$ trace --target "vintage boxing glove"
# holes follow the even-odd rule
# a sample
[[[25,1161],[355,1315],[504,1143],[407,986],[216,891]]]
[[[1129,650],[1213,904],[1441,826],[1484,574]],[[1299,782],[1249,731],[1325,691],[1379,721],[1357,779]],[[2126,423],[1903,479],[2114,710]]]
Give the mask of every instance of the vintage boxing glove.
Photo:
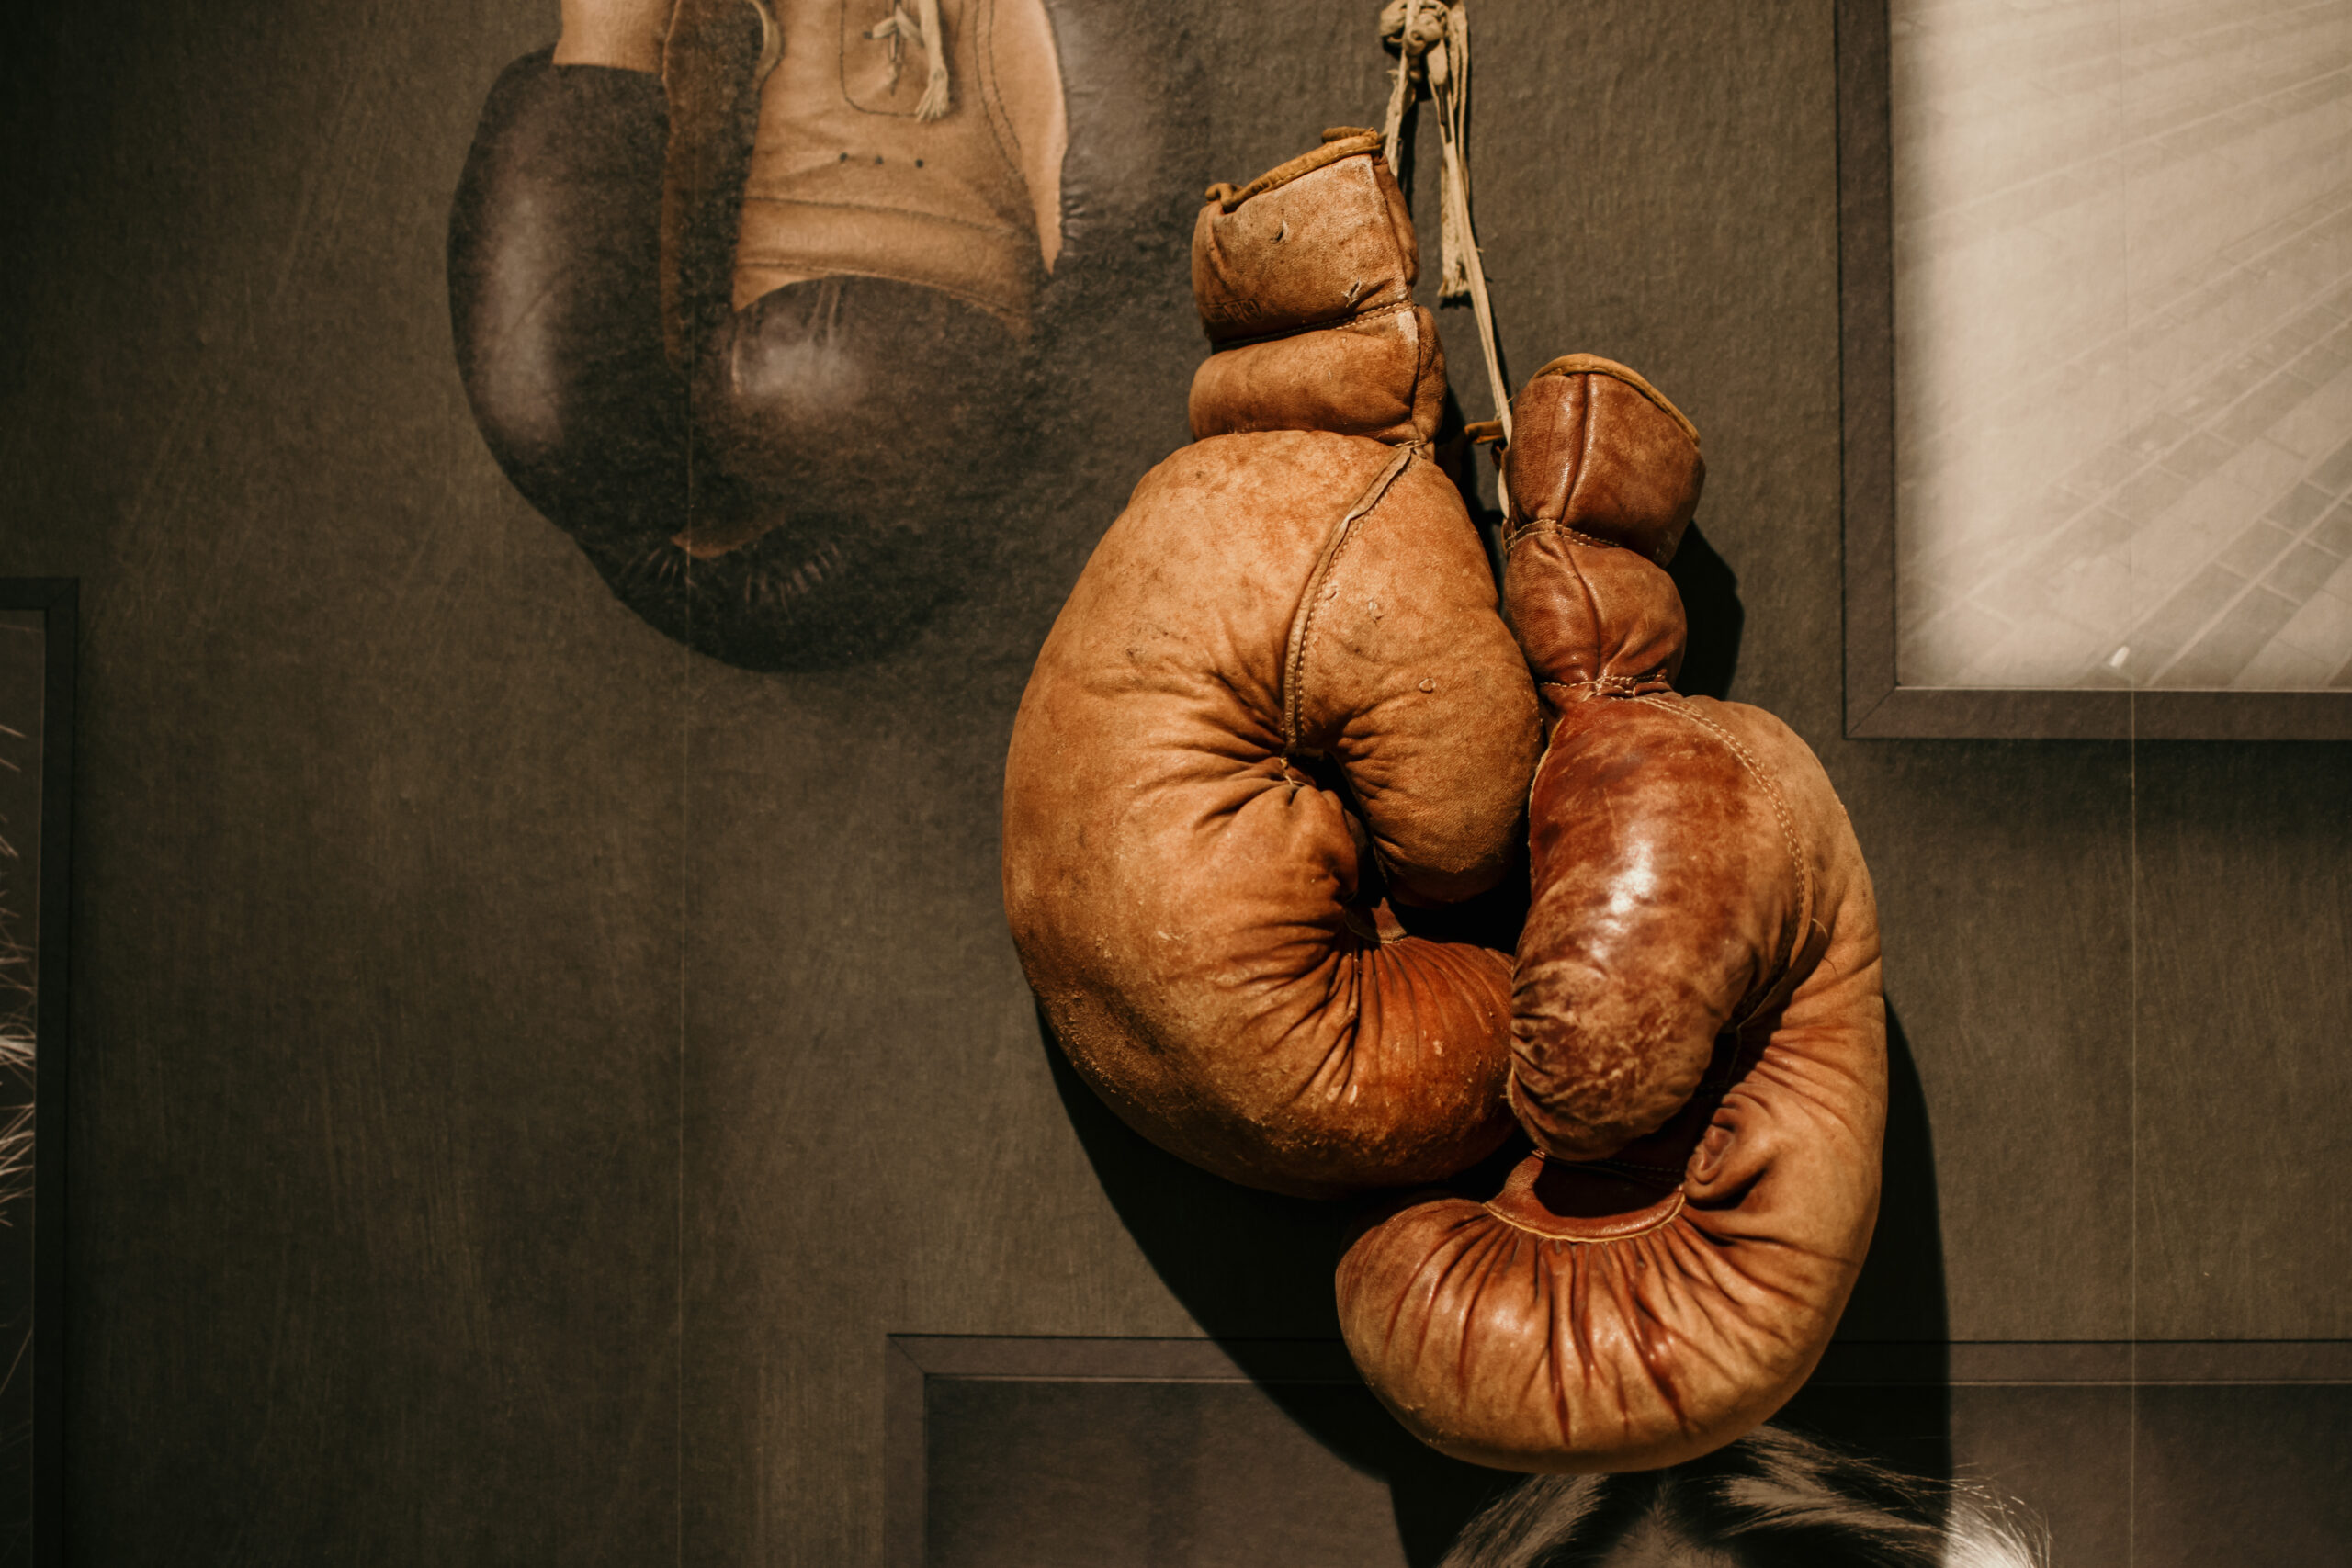
[[[1035,474],[1039,445],[1023,433],[1041,405],[1032,378],[1057,303],[1074,319],[1170,220],[1161,197],[1184,159],[1185,86],[1150,18],[1101,0],[571,0],[557,51],[516,62],[493,89],[452,209],[449,277],[458,361],[478,423],[502,467],[534,506],[573,535],[621,599],[665,632],[729,662],[763,669],[822,667],[870,656],[909,635],[953,592],[974,539]]]
[[[1457,491],[1424,454],[1442,400],[1442,366],[1427,316],[1409,303],[1417,265],[1410,222],[1374,134],[1349,132],[1242,188],[1215,188],[1194,229],[1194,291],[1216,351],[1196,375],[1190,406],[1197,440],[1148,473],[1093,554],[1042,649],[1017,716],[1007,761],[1002,875],[1012,934],[1056,1037],[1076,1068],[1125,1121],[1163,1147],[1237,1181],[1297,1195],[1326,1195],[1444,1177],[1491,1153],[1508,1134],[1509,955],[1446,913],[1513,874],[1540,732],[1528,669],[1498,615],[1488,563]]]
[[[1684,612],[1663,568],[1693,512],[1703,471],[1693,430],[1666,399],[1624,367],[1583,355],[1547,365],[1515,399],[1505,604],[1541,693],[1550,734],[1530,801],[1532,902],[1514,967],[1510,1102],[1537,1149],[1486,1202],[1451,1193],[1408,1203],[1367,1227],[1345,1255],[1337,1281],[1344,1333],[1368,1383],[1409,1428],[1446,1453],[1524,1471],[1611,1471],[1659,1467],[1711,1450],[1765,1420],[1816,1364],[1857,1275],[1874,1224],[1884,1102],[1884,1039],[1877,929],[1870,882],[1846,816],[1811,751],[1760,709],[1673,694]]]

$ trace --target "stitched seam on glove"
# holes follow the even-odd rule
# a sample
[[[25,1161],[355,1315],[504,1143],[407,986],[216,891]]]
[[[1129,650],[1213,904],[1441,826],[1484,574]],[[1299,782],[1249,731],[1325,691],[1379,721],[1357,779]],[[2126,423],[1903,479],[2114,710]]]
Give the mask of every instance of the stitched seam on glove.
[[[1491,1203],[1483,1203],[1479,1206],[1494,1219],[1517,1231],[1544,1240],[1577,1246],[1604,1245],[1635,1239],[1666,1228],[1681,1215],[1686,1205],[1686,1198],[1678,1187],[1671,1194],[1671,1207],[1661,1216],[1640,1228],[1604,1235],[1582,1236],[1571,1234],[1561,1234],[1532,1226],[1512,1219],[1493,1207]]]
[[[1572,682],[1547,681],[1538,682],[1538,689],[1572,694],[1589,687],[1602,694],[1645,695],[1672,688],[1664,674],[1664,666],[1635,675],[1605,675]]]
[[[1626,549],[1631,547],[1618,542],[1597,537],[1556,522],[1536,519],[1519,525],[1511,531],[1506,545],[1506,551],[1513,549],[1523,540],[1543,534],[1555,535],[1573,543],[1601,548]]]
[[[1697,448],[1702,444],[1694,423],[1669,400],[1641,375],[1622,364],[1595,355],[1580,353],[1561,356],[1540,367],[1530,379],[1531,384],[1548,376],[1565,378],[1578,375],[1597,375],[1614,379],[1627,385],[1670,417]]]
[[[1361,323],[1373,321],[1386,316],[1413,311],[1416,308],[1414,300],[1408,299],[1360,311],[1334,316],[1292,327],[1247,337],[1214,338],[1212,353],[1221,353],[1238,348],[1292,338],[1320,331],[1350,330]]]
[[[1246,186],[1238,188],[1225,181],[1207,187],[1204,200],[1218,203],[1224,212],[1230,213],[1251,198],[1285,185],[1314,171],[1359,154],[1382,152],[1384,143],[1379,132],[1357,128],[1333,128],[1324,133],[1333,139],[1266,172]]]
[[[1335,525],[1326,540],[1293,619],[1284,660],[1283,701],[1283,754],[1295,755],[1300,740],[1300,716],[1303,708],[1305,667],[1312,629],[1321,607],[1324,586],[1354,531],[1354,525],[1368,515],[1379,503],[1396,477],[1408,467],[1419,451],[1417,444],[1405,445]]]

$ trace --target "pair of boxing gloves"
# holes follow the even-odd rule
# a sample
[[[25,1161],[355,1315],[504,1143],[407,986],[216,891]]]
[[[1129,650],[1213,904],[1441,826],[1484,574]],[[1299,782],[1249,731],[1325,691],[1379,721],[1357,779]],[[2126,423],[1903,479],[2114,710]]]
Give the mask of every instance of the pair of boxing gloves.
[[[1455,1457],[1526,1472],[1647,1469],[1705,1452],[1762,1422],[1811,1372],[1853,1285],[1874,1224],[1885,1089],[1878,940],[1870,883],[1843,808],[1806,745],[1761,710],[1675,694],[1685,615],[1666,567],[1696,506],[1704,469],[1691,423],[1636,373],[1587,355],[1547,364],[1514,398],[1502,598],[1457,486],[1431,457],[1445,376],[1433,321],[1410,297],[1419,266],[1410,220],[1375,135],[1341,132],[1247,186],[1213,189],[1194,230],[1193,291],[1213,345],[1189,400],[1194,440],[1147,475],[1084,570],[1042,649],[1013,728],[1005,790],[1003,885],[1015,944],[1060,1048],[1120,1117],[1159,1145],[1239,1183],[1305,1196],[1375,1195],[1337,1269],[1339,1316],[1366,1382],[1412,1432]],[[1523,877],[1527,905],[1513,950],[1482,938],[1462,911],[1510,896]],[[1445,1188],[1521,1132],[1533,1148],[1495,1191]]]

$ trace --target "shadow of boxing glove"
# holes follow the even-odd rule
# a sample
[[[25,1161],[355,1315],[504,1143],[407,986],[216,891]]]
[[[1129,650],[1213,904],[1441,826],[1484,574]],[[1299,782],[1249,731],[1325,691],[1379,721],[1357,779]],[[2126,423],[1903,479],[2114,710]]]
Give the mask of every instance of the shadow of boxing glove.
[[[1195,230],[1195,283],[1212,337],[1252,306],[1284,334],[1219,350],[1198,372],[1191,406],[1201,438],[1148,473],[1093,554],[1042,649],[1017,716],[1007,762],[1002,870],[1008,919],[1026,972],[1056,1038],[1078,1071],[1127,1122],[1165,1149],[1241,1183],[1310,1197],[1440,1178],[1485,1157],[1508,1136],[1509,955],[1448,923],[1447,909],[1497,887],[1517,866],[1526,788],[1540,742],[1535,696],[1460,495],[1417,441],[1442,393],[1421,350],[1385,357],[1381,378],[1327,378],[1312,337],[1360,335],[1364,316],[1410,289],[1414,242],[1374,137],[1353,133],[1241,190],[1214,191]],[[1272,347],[1297,371],[1285,391],[1277,354],[1233,378],[1227,356]],[[1251,222],[1259,201],[1291,222]]]
[[[824,0],[785,6],[716,0],[574,0],[556,54],[518,62],[492,93],[452,212],[450,277],[459,358],[479,424],[508,475],[541,512],[573,535],[619,598],[665,633],[724,660],[754,669],[820,669],[864,660],[902,642],[955,593],[972,563],[975,532],[1003,519],[1035,472],[1037,322],[1050,288],[1081,297],[1080,276],[1125,266],[1137,239],[1167,227],[1155,209],[1183,148],[1183,85],[1154,34],[1105,0]]]
[[[1694,509],[1703,469],[1689,423],[1636,375],[1609,362],[1578,355],[1544,367],[1515,400],[1505,604],[1541,690],[1551,735],[1530,795],[1531,903],[1514,968],[1511,1104],[1537,1149],[1486,1202],[1450,1194],[1407,1203],[1366,1227],[1344,1258],[1337,1283],[1344,1333],[1367,1382],[1408,1427],[1450,1455],[1520,1471],[1614,1471],[1659,1467],[1713,1450],[1765,1420],[1817,1363],[1858,1274],[1875,1221],[1886,1083],[1878,934],[1870,881],[1843,808],[1804,741],[1760,709],[1674,694],[1682,610],[1663,570]]]

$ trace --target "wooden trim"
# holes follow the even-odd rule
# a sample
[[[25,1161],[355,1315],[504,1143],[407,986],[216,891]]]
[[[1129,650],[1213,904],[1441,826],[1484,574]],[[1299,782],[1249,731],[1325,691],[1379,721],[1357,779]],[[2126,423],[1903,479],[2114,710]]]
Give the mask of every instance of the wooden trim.
[[[922,1568],[926,1555],[927,1467],[927,1410],[925,1370],[908,1349],[909,1337],[893,1336],[886,1341],[884,1377],[885,1536],[883,1559],[888,1568]]]
[[[2086,1341],[1914,1343],[1833,1342],[1808,1387],[2061,1385],[2094,1384],[2134,1386],[2302,1384],[2352,1384],[2352,1340],[2318,1341]]]
[[[1255,1340],[1221,1342],[1197,1338],[1116,1338],[1029,1337],[892,1335],[886,1340],[884,1377],[885,1562],[888,1568],[925,1568],[928,1386],[933,1379],[1049,1382],[1358,1384],[1360,1381],[1343,1345],[1337,1341]]]
[[[1351,1385],[1361,1381],[1342,1344],[1335,1340],[1214,1340],[1204,1338],[892,1335],[888,1344],[920,1376],[984,1381],[1332,1383]]]
[[[1838,137],[1839,345],[1844,554],[1845,709],[1849,736],[1888,732],[1862,728],[1895,692],[1894,472],[1889,40],[1886,0],[1838,0],[1835,19]]]
[[[933,1379],[1013,1382],[1357,1384],[1360,1381],[1343,1345],[1335,1340],[1238,1340],[892,1335],[887,1339],[885,1381],[887,1484],[886,1562],[889,1568],[924,1568],[928,1386]],[[2352,1383],[2352,1340],[2173,1342],[1833,1342],[1807,1386],[1854,1388],[2001,1386],[2152,1386]]]
[[[2352,1340],[2096,1341],[1833,1341],[1810,1382],[1851,1387],[1919,1382],[2060,1384],[2087,1382],[2160,1384],[2352,1383]],[[1049,1382],[1356,1384],[1361,1380],[1337,1340],[1217,1341],[1197,1338],[1136,1338],[890,1336],[891,1379]],[[892,1382],[894,1416],[916,1416],[913,1382]]]
[[[1838,149],[1845,733],[1851,738],[2233,740],[2352,740],[2352,692],[2100,691],[1902,686],[1896,671],[1895,441],[1889,30],[1887,0],[1836,0]]]

